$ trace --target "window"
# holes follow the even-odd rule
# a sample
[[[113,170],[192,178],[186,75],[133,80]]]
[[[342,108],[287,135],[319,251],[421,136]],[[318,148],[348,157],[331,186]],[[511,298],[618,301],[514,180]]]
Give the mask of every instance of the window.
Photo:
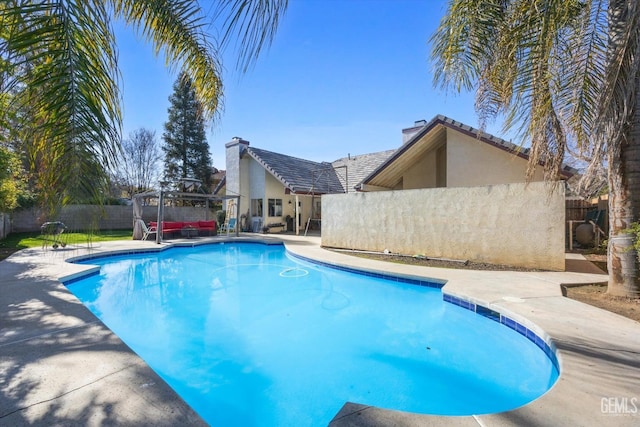
[[[268,199],[268,216],[271,217],[275,217],[282,216],[282,199]]]
[[[320,219],[321,217],[321,199],[316,199],[314,205],[314,219]]]
[[[261,217],[263,216],[263,199],[251,199],[251,212],[252,216],[256,216]]]

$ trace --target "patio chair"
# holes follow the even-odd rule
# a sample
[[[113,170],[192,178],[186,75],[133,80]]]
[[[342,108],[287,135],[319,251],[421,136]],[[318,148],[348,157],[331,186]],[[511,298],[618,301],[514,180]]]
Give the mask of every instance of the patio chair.
[[[219,234],[234,232],[235,232],[236,224],[236,218],[232,218],[222,224],[221,228],[220,226]]]
[[[147,227],[146,223],[142,220],[140,219],[136,221],[138,221],[142,229],[143,233],[142,241],[143,240],[147,240],[148,236],[152,234],[156,234],[157,230],[155,226],[149,227]]]

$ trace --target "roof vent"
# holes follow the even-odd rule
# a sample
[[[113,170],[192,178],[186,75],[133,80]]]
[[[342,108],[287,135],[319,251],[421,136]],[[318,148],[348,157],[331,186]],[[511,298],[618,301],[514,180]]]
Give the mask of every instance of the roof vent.
[[[418,120],[414,122],[414,127],[423,126],[425,126],[427,123],[427,121],[423,119],[422,120]]]

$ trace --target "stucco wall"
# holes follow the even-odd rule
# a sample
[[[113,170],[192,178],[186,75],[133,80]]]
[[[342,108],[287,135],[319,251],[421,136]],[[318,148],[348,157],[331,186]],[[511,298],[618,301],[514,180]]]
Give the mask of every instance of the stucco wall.
[[[432,188],[436,187],[436,149],[428,152],[405,172],[402,179],[403,183],[403,189]]]
[[[528,185],[520,183],[480,187],[426,189],[327,195],[323,197],[322,246],[377,251],[387,250],[397,253],[449,258],[560,271],[564,271],[564,225],[565,221],[564,188],[559,184],[553,192],[544,182],[535,182]]]
[[[447,129],[447,187],[461,187],[478,186],[522,182],[526,181],[527,160],[508,152],[492,146],[473,137],[461,133],[451,129]],[[542,169],[536,171],[533,181],[542,181]]]

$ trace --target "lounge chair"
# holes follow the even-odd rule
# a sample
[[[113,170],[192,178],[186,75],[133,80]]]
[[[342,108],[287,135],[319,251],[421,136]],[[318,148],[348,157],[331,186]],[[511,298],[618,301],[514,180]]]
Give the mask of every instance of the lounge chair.
[[[147,240],[148,236],[152,234],[156,234],[157,230],[155,226],[149,227],[148,228],[146,224],[143,220],[139,219],[140,220],[137,220],[140,225],[143,232],[143,235],[142,240]]]

